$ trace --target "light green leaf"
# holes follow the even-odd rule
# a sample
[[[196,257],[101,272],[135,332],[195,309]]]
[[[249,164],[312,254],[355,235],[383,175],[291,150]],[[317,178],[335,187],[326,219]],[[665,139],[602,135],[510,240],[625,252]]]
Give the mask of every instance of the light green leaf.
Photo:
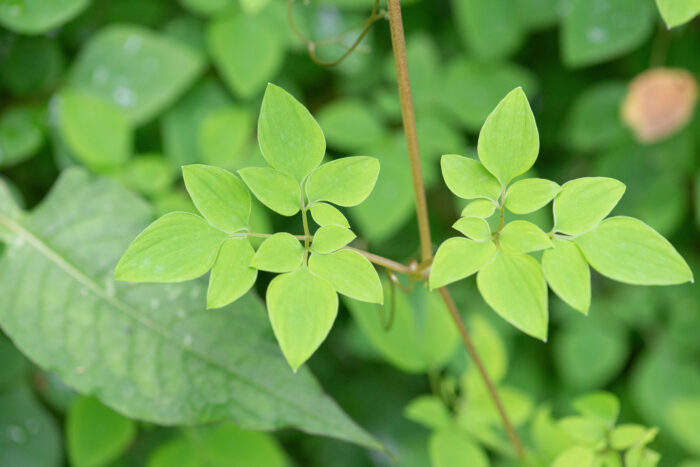
[[[301,192],[299,183],[290,176],[285,173],[271,168],[263,167],[249,167],[238,171],[241,177],[248,187],[261,202],[270,209],[284,216],[292,216],[299,212],[301,199]]]
[[[477,147],[479,158],[486,168],[490,172],[504,185],[508,184],[513,178],[524,173],[531,168],[537,157],[539,149],[539,137],[534,117],[528,101],[522,88],[517,88],[506,95],[486,120],[480,132]]]
[[[204,274],[212,267],[221,245],[227,237],[225,233],[212,227],[200,217],[189,213],[175,212],[161,217],[150,225],[134,239],[117,264],[114,276],[119,280],[134,282],[178,282],[194,279]]]
[[[610,213],[625,192],[625,185],[619,181],[611,178],[601,177],[585,177],[569,181],[564,184],[554,200],[554,211],[555,227],[557,231],[572,235],[580,234],[594,227]]]
[[[550,288],[571,307],[584,314],[588,314],[591,297],[591,289],[590,270],[587,262],[580,250],[572,241],[556,239],[552,239],[553,247],[544,251],[542,257],[542,265],[545,277]]]
[[[344,215],[336,208],[329,204],[320,202],[316,202],[310,206],[310,211],[313,219],[319,226],[332,225],[336,225],[348,228],[350,227],[349,223]]]
[[[0,260],[0,327],[37,365],[57,372],[61,379],[81,393],[99,394],[102,402],[126,416],[162,425],[194,425],[227,419],[246,429],[267,430],[290,426],[312,433],[335,437],[378,450],[382,446],[353,422],[321,389],[312,375],[303,368],[293,376],[272,339],[269,323],[260,301],[249,293],[224,310],[204,311],[205,282],[160,285],[120,284],[111,280],[114,264],[129,242],[147,223],[151,216],[147,204],[117,183],[103,178],[93,179],[84,170],[72,169],[63,173],[54,189],[41,206],[17,222],[0,212],[0,225],[24,241],[10,244]],[[53,443],[38,441],[12,447],[34,447],[34,454],[55,452]],[[65,323],[67,333],[56,332],[55,322]],[[11,413],[0,409],[0,419]],[[14,426],[26,417],[9,422]],[[11,452],[3,445],[0,454]],[[49,459],[41,465],[56,465]]]
[[[39,150],[44,140],[44,135],[40,123],[38,112],[33,108],[24,106],[20,106],[10,108],[4,111],[0,117],[0,167],[8,167],[22,162],[30,157]],[[4,66],[9,66],[6,61]]]
[[[559,422],[559,426],[565,430],[574,441],[588,445],[593,446],[605,438],[607,431],[607,423],[595,417],[577,416],[563,417]]]
[[[362,150],[379,139],[383,134],[383,126],[367,104],[360,100],[352,99],[333,100],[332,102],[319,111],[318,120],[325,133],[329,145],[345,152],[357,152]]]
[[[479,199],[469,203],[461,212],[461,217],[474,217],[487,218],[491,216],[495,211],[496,207],[496,203],[494,201],[487,199]]]
[[[68,454],[72,465],[79,467],[88,467],[106,465],[117,459],[132,441],[136,434],[136,428],[133,421],[117,413],[101,404],[98,400],[93,398],[84,397],[76,400],[71,406],[67,415],[66,431]]]
[[[437,250],[431,269],[429,280],[430,288],[435,289],[467,277],[481,269],[485,264],[493,258],[496,252],[496,248],[493,242],[478,242],[463,238],[455,237],[447,240]]]
[[[333,286],[323,279],[311,273],[308,268],[302,267],[293,272],[279,275],[270,282],[266,295],[266,301],[273,330],[283,354],[294,372],[311,356],[326,338],[337,315],[338,298]]]
[[[477,57],[488,60],[492,60],[505,57],[513,53],[523,41],[523,31],[519,24],[517,15],[513,14],[513,5],[507,0],[454,0],[452,4],[454,9],[454,18],[457,24],[457,28],[465,44]]]
[[[656,0],[656,3],[664,20],[670,29],[688,22],[700,13],[700,0]]]
[[[363,156],[356,156],[337,159],[322,165],[312,172],[305,185],[306,194],[310,203],[318,201],[327,201],[340,206],[348,207],[360,204],[370,195],[376,183],[379,174],[380,166],[379,161],[375,158]]]
[[[252,466],[269,467],[287,467],[289,463],[279,443],[272,434],[260,432],[242,430],[229,422],[215,425],[188,429],[182,434],[159,445],[153,450],[148,459],[147,467],[170,467],[174,466],[189,467],[221,466],[240,467]]]
[[[620,282],[643,285],[658,285],[679,284],[693,280],[693,275],[687,263],[667,240],[643,222],[629,217],[613,217],[602,222],[598,227],[576,238],[575,241],[592,267],[602,274]]]
[[[551,414],[552,411],[550,405],[544,405],[537,410],[533,416],[530,431],[531,437],[534,443],[534,447],[539,455],[538,457],[543,461],[545,465],[551,465],[555,458],[562,452],[571,445],[571,440],[567,433],[556,423]]]
[[[575,445],[560,454],[554,461],[550,467],[590,467],[594,465],[595,453],[593,449],[585,446]]]
[[[488,467],[490,464],[487,456],[479,445],[472,441],[468,436],[455,428],[449,429],[442,429],[432,434],[428,442],[431,462],[433,467]]]
[[[156,196],[167,191],[171,186],[175,178],[176,174],[172,166],[167,159],[158,154],[144,154],[131,159],[123,169],[120,174],[120,180],[124,185],[149,197]]]
[[[51,416],[36,399],[29,388],[22,384],[0,392],[0,452],[0,465],[7,466],[36,467],[57,467],[63,465],[63,458],[61,436],[59,428]]]
[[[249,265],[257,269],[271,272],[282,273],[294,271],[300,267],[302,263],[304,254],[304,249],[299,240],[289,233],[282,232],[276,233],[265,239],[258,249]]]
[[[517,86],[522,86],[528,95],[533,96],[536,89],[536,78],[529,70],[513,63],[501,62],[485,62],[481,60],[465,59],[461,54],[449,64],[445,73],[445,81],[443,87],[438,89],[440,102],[464,127],[473,132],[478,132],[486,119],[505,94]]]
[[[657,452],[640,446],[631,449],[626,452],[624,456],[624,466],[643,467],[656,467],[661,459],[661,455]]]
[[[344,247],[357,237],[353,232],[346,228],[335,225],[326,225],[328,226],[323,226],[316,231],[313,238],[313,242],[311,246],[312,251],[323,254],[332,252]]]
[[[70,85],[80,90],[88,91],[111,101],[123,109],[132,123],[139,125],[151,120],[177,98],[195,79],[203,69],[204,59],[190,48],[140,26],[122,24],[103,27],[91,38],[81,51],[73,66],[69,81]]]
[[[495,257],[480,270],[477,276],[477,286],[482,296],[488,305],[502,317],[517,328],[534,337],[546,341],[547,337],[548,314],[547,301],[547,288],[540,264],[529,255],[513,255],[500,250]]]
[[[249,266],[254,256],[255,252],[251,246],[248,238],[228,238],[222,245],[212,268],[207,294],[207,309],[218,308],[228,305],[242,296],[253,286],[257,277],[257,270]]]
[[[234,15],[221,15],[212,21],[207,29],[207,38],[208,48],[213,60],[227,84],[234,94],[244,98],[250,98],[262,91],[265,84],[274,78],[282,64],[284,56],[283,44],[273,24],[262,15],[253,15],[238,14]]]
[[[556,183],[545,179],[533,178],[519,180],[509,187],[506,193],[506,201],[505,206],[512,212],[516,214],[528,214],[541,208],[551,201],[560,190],[560,186]]]
[[[246,229],[248,225],[251,207],[250,195],[244,184],[237,177],[225,170],[217,167],[195,164],[182,167],[183,178],[188,192],[198,210],[211,224],[217,228],[230,233]]]
[[[491,238],[491,231],[489,225],[484,219],[477,217],[462,217],[452,225],[452,227],[468,237],[476,241],[484,241]]]
[[[563,143],[578,151],[590,152],[608,148],[626,137],[630,132],[623,124],[621,118],[621,107],[627,93],[627,83],[622,81],[606,81],[592,85],[576,97],[566,117],[564,127]]]
[[[20,34],[38,34],[50,31],[73,18],[88,6],[90,0],[65,0],[45,2],[30,0],[14,0],[0,3],[0,24],[10,30]]]
[[[650,1],[628,0],[601,0],[592,7],[590,0],[569,0],[565,9],[561,29],[561,49],[564,62],[571,67],[579,67],[592,65],[612,59],[633,50],[644,41],[653,28],[653,8]]]
[[[645,426],[636,424],[623,424],[614,428],[610,436],[610,441],[611,447],[617,450],[625,450],[635,445],[644,438],[648,430]]]
[[[610,427],[614,426],[620,411],[620,405],[619,401],[615,395],[604,391],[597,391],[577,398],[572,402],[572,406],[576,411],[585,416],[597,418],[605,423]]]
[[[373,303],[383,303],[383,295],[381,282],[375,269],[369,261],[359,253],[355,251],[345,249],[328,254],[313,253],[309,260],[309,270],[329,282],[336,291],[353,299]]]
[[[230,107],[231,101],[229,95],[217,79],[208,76],[196,84],[181,97],[163,116],[161,120],[161,131],[165,155],[178,167],[204,161],[200,152],[200,130],[209,115]]]
[[[198,130],[198,151],[202,161],[208,164],[235,170],[244,166],[249,154],[248,146],[251,142],[254,129],[254,119],[250,112],[246,109],[231,106],[213,111],[204,118]]]
[[[503,249],[516,254],[525,253],[553,248],[552,242],[547,234],[534,224],[530,222],[522,220],[516,220],[507,224],[500,233],[498,239]]]
[[[441,167],[444,180],[449,189],[457,196],[465,199],[486,198],[496,201],[501,193],[501,185],[492,174],[488,172],[484,166],[480,162],[470,158],[452,154],[450,155],[443,155],[441,159]]]
[[[617,326],[607,323],[603,324],[587,321],[591,318],[580,317],[580,322],[559,331],[553,340],[554,349],[553,354],[555,367],[565,385],[577,389],[594,389],[607,385],[621,372],[628,360],[630,352],[629,343],[626,333]]]
[[[438,396],[432,395],[422,395],[412,400],[404,409],[404,414],[407,419],[423,425],[429,428],[433,429],[446,428],[451,422],[452,417],[444,403]]]
[[[272,167],[291,175],[300,182],[315,168],[319,165],[325,153],[326,143],[321,129],[307,109],[290,94],[281,88],[272,84],[268,84],[262,103],[258,125],[258,139],[263,156]]]
[[[131,154],[132,136],[130,125],[125,115],[119,107],[110,101],[89,93],[67,89],[59,95],[59,111],[60,127],[63,138],[77,159],[95,172],[108,172],[124,164]]]

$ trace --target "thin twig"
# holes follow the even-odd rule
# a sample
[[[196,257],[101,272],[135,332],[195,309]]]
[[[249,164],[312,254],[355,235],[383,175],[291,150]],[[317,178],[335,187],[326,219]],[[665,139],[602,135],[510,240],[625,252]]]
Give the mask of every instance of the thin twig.
[[[403,123],[411,169],[419,229],[421,248],[421,257],[424,262],[432,257],[432,248],[426,197],[421,168],[414,109],[412,98],[403,26],[402,21],[400,0],[388,0],[388,7],[392,45],[393,49]]]
[[[313,41],[308,38],[297,28],[293,18],[292,7],[294,0],[287,0],[287,6],[286,10],[287,16],[287,20],[292,31],[306,46],[310,59],[315,63],[321,66],[329,67],[337,65],[343,61],[356,49],[367,34],[375,22],[385,17],[385,13],[379,10],[379,0],[375,0],[375,4],[369,17],[363,22],[364,26],[362,30],[356,39],[338,59],[330,61],[319,58],[316,51],[318,46],[340,42],[342,38],[355,28],[346,31],[333,38],[324,39],[320,41]]]
[[[446,287],[441,287],[439,291],[459,332],[465,347],[476,366],[482,378],[502,420],[507,435],[514,448],[518,458],[523,459],[525,454],[521,441],[510,420],[498,394],[496,389],[481,360],[453,299]]]

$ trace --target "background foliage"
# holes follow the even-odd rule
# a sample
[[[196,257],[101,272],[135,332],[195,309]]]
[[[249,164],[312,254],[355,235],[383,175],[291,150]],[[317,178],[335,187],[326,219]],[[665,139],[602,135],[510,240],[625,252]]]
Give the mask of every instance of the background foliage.
[[[320,121],[331,156],[368,155],[379,158],[382,168],[374,192],[363,205],[345,210],[364,248],[401,261],[416,258],[418,242],[410,175],[400,121],[388,26],[380,19],[350,58],[332,69],[315,66],[288,24],[283,0],[65,0],[58,2],[0,1],[0,215],[22,222],[22,232],[0,225],[0,330],[0,400],[0,466],[187,465],[388,465],[389,457],[346,443],[287,430],[271,433],[247,431],[224,421],[197,427],[171,426],[234,419],[244,428],[276,428],[291,424],[370,446],[376,442],[350,421],[304,369],[295,378],[281,359],[259,302],[253,295],[222,311],[206,311],[202,284],[120,287],[111,278],[116,261],[134,235],[156,216],[175,210],[194,212],[179,174],[181,164],[204,163],[235,170],[245,166],[265,166],[255,139],[255,124],[266,83],[274,82],[297,96]],[[438,158],[443,154],[474,154],[477,134],[487,115],[509,90],[522,85],[531,101],[542,141],[535,174],[558,182],[581,176],[615,176],[628,188],[615,212],[640,218],[670,239],[699,275],[700,119],[694,111],[700,67],[700,23],[691,20],[699,5],[658,0],[664,20],[651,0],[406,0],[404,18],[423,165],[435,244],[455,234],[450,227],[462,209],[441,182]],[[526,444],[557,453],[549,414],[558,419],[574,413],[571,401],[590,390],[606,389],[621,400],[620,422],[656,426],[661,430],[651,446],[663,455],[661,465],[699,465],[700,453],[700,290],[694,285],[659,288],[627,287],[593,274],[593,302],[586,318],[552,296],[550,341],[545,344],[518,333],[485,307],[472,280],[450,287]],[[440,301],[420,287],[407,294],[386,282],[384,302],[393,305],[393,324],[385,331],[392,308],[345,299],[330,337],[308,364],[328,394],[356,421],[388,447],[403,466],[456,465],[448,454],[476,450],[501,466],[510,463],[505,437]],[[374,3],[367,0],[317,0],[293,8],[294,25],[313,41],[342,35],[318,48],[319,56],[331,60],[343,53]],[[634,116],[630,81],[653,66],[686,69],[682,82],[662,98],[688,114],[669,130],[651,138]],[[301,227],[253,202],[252,222],[256,232],[301,231]],[[258,366],[270,371],[265,391],[240,382],[257,374]],[[72,272],[59,266],[51,252],[81,268]],[[450,416],[467,436],[442,429]],[[256,287],[262,297],[271,274],[263,273]],[[541,216],[528,219],[548,230],[552,220]],[[129,324],[121,313],[126,309],[138,325]],[[37,238],[51,251],[37,250]],[[443,413],[442,399],[455,413]]]

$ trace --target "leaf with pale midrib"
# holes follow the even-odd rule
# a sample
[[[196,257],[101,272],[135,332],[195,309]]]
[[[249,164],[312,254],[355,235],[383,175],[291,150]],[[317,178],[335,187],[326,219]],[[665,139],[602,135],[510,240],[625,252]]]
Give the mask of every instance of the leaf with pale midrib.
[[[259,300],[249,294],[223,310],[205,310],[205,284],[201,282],[161,285],[127,285],[112,281],[113,266],[130,241],[152,218],[146,204],[117,184],[102,178],[93,179],[80,168],[65,172],[45,202],[19,222],[0,213],[0,224],[14,235],[0,261],[0,325],[23,352],[42,367],[57,372],[66,383],[83,393],[95,394],[106,404],[125,415],[161,424],[193,424],[228,418],[245,429],[270,429],[292,426],[310,433],[330,436],[380,450],[382,446],[353,422],[321,389],[310,373],[302,368],[295,376],[288,367],[272,337],[267,317]]]

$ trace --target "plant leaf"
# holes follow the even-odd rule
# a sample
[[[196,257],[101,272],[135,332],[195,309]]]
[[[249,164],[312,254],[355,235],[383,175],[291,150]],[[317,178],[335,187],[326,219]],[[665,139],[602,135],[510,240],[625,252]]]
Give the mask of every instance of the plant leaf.
[[[535,211],[541,208],[551,201],[560,190],[560,186],[556,183],[545,179],[532,178],[520,180],[511,185],[507,190],[505,207],[515,214],[527,214]]]
[[[693,275],[687,263],[666,239],[640,220],[621,216],[607,219],[594,229],[578,237],[574,240],[581,249],[588,263],[601,274],[621,282],[642,285],[658,285],[679,284],[693,280]]]
[[[228,305],[242,296],[254,285],[257,277],[257,270],[249,266],[255,254],[248,238],[228,238],[221,246],[217,257],[212,267],[207,294],[207,309],[218,308]]]
[[[197,152],[204,163],[232,170],[236,170],[245,165],[248,156],[250,152],[248,148],[251,142],[251,136],[254,131],[255,120],[252,114],[248,109],[234,106],[228,106],[223,108],[214,110],[207,114],[197,129]]]
[[[258,249],[250,264],[250,266],[260,270],[279,273],[291,272],[299,268],[302,264],[304,253],[304,249],[299,240],[289,233],[282,232],[276,233],[265,239]]]
[[[136,427],[133,421],[117,413],[101,404],[97,399],[86,397],[76,399],[71,406],[67,415],[66,428],[66,433],[68,453],[72,465],[81,466],[93,466],[109,464],[119,457],[136,436]]]
[[[90,93],[67,89],[61,92],[59,99],[59,108],[60,129],[64,140],[78,160],[94,171],[104,173],[109,172],[123,165],[131,155],[132,135],[130,125],[125,115],[119,107],[112,102]]]
[[[503,249],[516,254],[532,252],[552,248],[552,242],[547,234],[534,224],[530,222],[522,220],[516,220],[507,224],[500,233],[498,239]]]
[[[377,311],[377,305],[348,299],[344,301],[355,321],[376,350],[389,362],[407,373],[422,373],[445,366],[454,353],[459,341],[459,336],[442,299],[437,292],[431,292],[424,286],[417,286],[407,293],[392,293],[389,281],[384,279],[383,284],[385,304],[381,314]],[[395,307],[393,320],[390,327],[387,326],[391,306]]]
[[[586,231],[594,227],[610,213],[625,192],[625,185],[621,182],[612,178],[600,177],[585,177],[569,181],[564,184],[554,200],[554,217],[556,230],[571,235],[575,235]]]
[[[179,435],[157,445],[152,451],[148,458],[147,467],[171,467],[175,465],[193,467],[200,467],[209,465],[282,467],[289,467],[289,462],[279,442],[269,433],[243,430],[230,423],[219,424],[187,429]]]
[[[352,98],[335,100],[322,108],[318,116],[318,120],[326,135],[329,145],[345,152],[359,152],[382,137],[384,130],[382,126],[382,122],[378,120],[376,113],[361,100]]]
[[[161,217],[150,225],[134,239],[118,262],[114,275],[117,280],[136,282],[178,282],[194,279],[206,273],[213,265],[221,245],[227,237],[225,233],[212,227],[200,217],[190,213],[174,212]]]
[[[486,198],[496,201],[501,193],[501,186],[497,179],[490,173],[486,169],[481,162],[470,158],[452,154],[447,155],[443,155],[441,159],[441,168],[444,180],[448,188],[457,196],[464,199]]]
[[[311,246],[311,250],[318,253],[330,253],[344,247],[357,237],[353,232],[346,228],[335,225],[327,225],[320,228],[315,232],[312,245]]]
[[[596,417],[578,416],[563,417],[559,422],[559,426],[565,430],[574,441],[588,445],[593,446],[605,438],[607,430],[607,424]]]
[[[478,241],[484,241],[491,238],[491,231],[489,225],[484,219],[477,217],[462,217],[455,222],[452,227],[471,239]]]
[[[551,467],[589,467],[593,465],[596,458],[594,449],[585,446],[575,445],[568,448],[557,457],[552,464]]]
[[[206,31],[208,49],[215,64],[229,88],[238,96],[245,98],[250,98],[262,91],[263,86],[276,75],[284,60],[284,46],[274,25],[262,15],[230,14],[216,16],[210,23]]]
[[[604,422],[610,427],[614,426],[620,411],[620,405],[619,401],[615,395],[604,391],[597,391],[577,398],[572,402],[572,406],[576,411],[585,416],[594,417]]]
[[[662,17],[670,29],[688,22],[700,13],[700,0],[655,0]]]
[[[451,415],[444,403],[438,396],[432,395],[422,395],[412,400],[404,409],[404,416],[408,419],[432,429],[446,428],[451,422]]]
[[[289,174],[300,182],[315,168],[319,165],[325,153],[326,145],[324,136],[320,127],[306,108],[286,91],[279,87],[272,84],[268,84],[262,103],[258,124],[258,139],[262,153],[265,159],[273,168]]]
[[[375,158],[363,156],[354,156],[334,160],[318,167],[308,178],[305,188],[309,203],[320,201],[327,201],[337,205],[346,207],[355,206],[361,203],[370,195],[378,178],[380,167],[379,161]]]
[[[463,209],[461,213],[461,217],[471,217],[488,218],[494,213],[496,208],[496,204],[492,200],[486,199],[478,199],[471,202]]]
[[[80,52],[72,67],[68,82],[74,88],[86,91],[110,100],[123,109],[132,123],[138,125],[145,123],[150,120],[171,104],[191,84],[204,68],[204,58],[190,48],[141,26],[120,24],[113,24],[102,28],[94,34]]]
[[[564,63],[571,67],[580,67],[592,65],[618,57],[638,47],[651,33],[654,22],[654,14],[651,2],[634,0],[618,0],[604,4],[606,8],[592,8],[589,0],[570,0],[564,12],[561,25],[561,50]]]
[[[532,167],[537,157],[539,149],[539,137],[534,117],[528,101],[522,88],[516,88],[505,96],[486,120],[480,132],[477,147],[479,158],[486,168],[490,172],[504,185],[508,184],[512,178],[522,174]]]
[[[58,2],[35,2],[28,0],[21,0],[17,2],[4,3],[0,5],[0,24],[12,31],[21,34],[35,35],[52,30],[76,16],[89,5],[89,0],[65,0]]]
[[[44,140],[44,134],[39,114],[32,106],[14,106],[4,111],[0,117],[0,167],[8,167],[16,165],[32,157],[41,147]],[[11,67],[6,58],[4,67]]]
[[[61,432],[55,421],[34,396],[30,388],[23,384],[18,384],[0,392],[0,432],[4,434],[0,439],[0,464],[6,466],[38,467],[49,466],[60,466],[63,462]]]
[[[270,209],[284,216],[292,216],[300,211],[301,193],[299,183],[290,176],[285,173],[271,168],[263,167],[250,167],[239,170],[238,172],[243,180],[257,198],[266,206]]]
[[[251,208],[250,194],[243,183],[234,175],[223,169],[216,167],[198,164],[184,166],[182,169],[184,181],[188,192],[192,200],[199,211],[214,227],[230,233],[247,229]]]
[[[311,273],[307,267],[301,267],[295,271],[277,276],[269,284],[266,295],[266,301],[273,330],[283,354],[294,372],[311,356],[326,338],[337,315],[338,297],[333,287],[325,280]]]
[[[534,337],[546,341],[547,337],[548,312],[547,303],[547,288],[540,264],[529,255],[513,255],[500,250],[492,260],[482,267],[477,276],[477,286],[482,296],[488,305],[502,317],[517,328]]]
[[[553,247],[544,251],[542,257],[542,265],[544,274],[550,288],[564,301],[573,308],[586,315],[590,307],[591,291],[590,269],[586,260],[576,244],[569,240],[552,239]]]
[[[345,249],[328,254],[313,253],[309,260],[309,270],[329,282],[337,292],[357,300],[373,303],[383,303],[383,294],[381,282],[375,269],[366,257],[355,251]]]
[[[336,208],[329,204],[321,202],[316,202],[309,207],[313,219],[319,226],[334,225],[349,228],[350,226],[345,216]]]
[[[463,238],[455,237],[447,240],[437,250],[430,272],[429,283],[431,289],[436,289],[474,274],[493,258],[496,252],[496,248],[492,241],[478,242]]]
[[[0,260],[0,324],[5,332],[37,365],[54,370],[67,385],[83,393],[98,393],[102,402],[126,416],[164,425],[192,425],[227,419],[246,429],[268,430],[292,426],[310,433],[334,437],[375,449],[383,449],[379,443],[355,424],[321,389],[311,374],[303,368],[293,376],[271,337],[269,324],[260,301],[248,294],[224,310],[203,311],[204,284],[200,281],[183,284],[151,285],[116,284],[111,280],[113,265],[132,237],[146,225],[150,216],[148,205],[116,183],[103,178],[93,179],[83,170],[73,169],[64,172],[46,201],[34,211],[17,222],[0,213],[0,224],[24,242],[10,244]],[[47,444],[38,451],[48,452]]]
[[[487,456],[479,445],[472,441],[468,435],[455,428],[448,428],[439,430],[433,433],[429,439],[429,448],[431,463],[432,467],[488,467],[490,464]]]

